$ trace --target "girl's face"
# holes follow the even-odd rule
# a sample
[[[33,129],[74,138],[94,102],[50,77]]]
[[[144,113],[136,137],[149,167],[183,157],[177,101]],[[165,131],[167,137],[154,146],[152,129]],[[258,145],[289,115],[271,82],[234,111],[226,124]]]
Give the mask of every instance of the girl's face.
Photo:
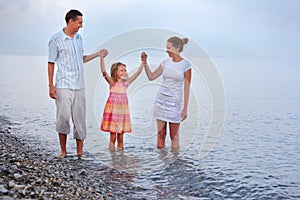
[[[174,56],[177,55],[179,54],[179,48],[175,48],[172,44],[173,43],[167,42],[166,47],[166,52],[167,52],[169,57],[172,58],[176,57]]]
[[[126,66],[122,65],[120,65],[120,67],[119,65],[116,73],[117,77],[117,79],[125,79],[123,78],[127,77],[127,73]]]

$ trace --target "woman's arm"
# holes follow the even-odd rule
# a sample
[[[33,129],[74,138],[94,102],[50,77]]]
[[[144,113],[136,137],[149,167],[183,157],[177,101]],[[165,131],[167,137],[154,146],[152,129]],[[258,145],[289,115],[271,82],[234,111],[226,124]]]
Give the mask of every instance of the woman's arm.
[[[181,116],[182,121],[186,119],[187,117],[188,104],[190,91],[191,75],[191,69],[187,70],[184,74],[184,79],[185,77],[184,84],[184,104]]]
[[[144,52],[142,52],[141,55],[142,64],[144,65],[146,73],[147,76],[150,81],[154,80],[159,77],[162,73],[163,70],[161,65],[159,65],[159,66],[153,73],[150,69],[150,68],[147,63],[147,54]]]
[[[163,70],[162,66],[160,64],[158,67],[153,73],[150,69],[150,68],[147,63],[145,64],[144,65],[147,76],[150,81],[155,80],[157,78],[162,74]]]
[[[110,77],[106,71],[105,67],[104,58],[107,56],[108,52],[106,49],[101,49],[99,53],[100,59],[100,66],[101,72],[106,80],[110,85],[114,85],[112,84],[114,83],[112,78]]]

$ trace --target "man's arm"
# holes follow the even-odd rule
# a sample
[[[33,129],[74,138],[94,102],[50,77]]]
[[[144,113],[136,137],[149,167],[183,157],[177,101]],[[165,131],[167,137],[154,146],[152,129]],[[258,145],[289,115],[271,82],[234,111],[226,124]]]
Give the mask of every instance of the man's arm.
[[[53,80],[54,74],[54,70],[55,64],[51,62],[48,62],[48,72],[49,88],[49,96],[54,99],[56,99],[56,90],[54,86]]]
[[[83,56],[83,62],[85,63],[99,56],[100,54],[100,52],[96,52],[96,53],[88,55]]]

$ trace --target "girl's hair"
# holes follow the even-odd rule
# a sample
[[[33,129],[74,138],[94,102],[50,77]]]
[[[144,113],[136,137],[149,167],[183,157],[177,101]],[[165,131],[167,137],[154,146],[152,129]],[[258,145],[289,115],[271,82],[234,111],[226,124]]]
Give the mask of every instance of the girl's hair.
[[[189,40],[187,39],[189,38],[182,38],[182,39],[176,36],[174,36],[170,38],[166,41],[171,43],[172,43],[172,44],[175,48],[179,48],[179,52],[182,52],[183,50],[184,45],[187,44]]]
[[[126,65],[120,62],[119,62],[112,64],[110,72],[111,73],[111,77],[115,83],[116,82],[118,81],[117,78],[117,73],[116,73],[118,69],[118,67],[122,65],[126,67]]]

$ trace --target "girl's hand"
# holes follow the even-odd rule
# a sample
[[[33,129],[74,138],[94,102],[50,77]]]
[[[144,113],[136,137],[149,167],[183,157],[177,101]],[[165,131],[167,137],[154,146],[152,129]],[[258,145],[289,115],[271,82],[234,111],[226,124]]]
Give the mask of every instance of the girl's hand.
[[[108,51],[105,49],[101,49],[99,52],[100,59],[101,58],[103,58],[107,56],[108,55]]]
[[[141,60],[143,64],[147,64],[147,54],[144,52],[142,52],[141,55]]]

